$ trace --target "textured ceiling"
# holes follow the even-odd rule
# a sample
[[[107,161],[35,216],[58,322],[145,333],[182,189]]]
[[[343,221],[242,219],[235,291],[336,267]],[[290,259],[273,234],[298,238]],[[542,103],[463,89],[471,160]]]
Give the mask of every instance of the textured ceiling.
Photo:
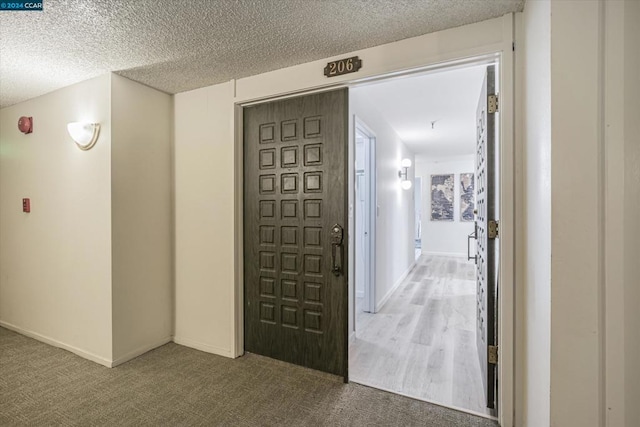
[[[418,76],[393,79],[352,89],[351,92],[355,92],[380,112],[387,122],[396,132],[400,138],[416,156],[437,157],[446,157],[475,154],[476,140],[476,112],[485,72],[486,66],[471,67],[442,71]],[[436,121],[432,129],[431,121]]]
[[[112,71],[168,93],[184,91],[398,40],[496,17],[523,9],[524,0],[210,0],[194,0],[179,2],[167,0],[44,0],[44,12],[0,12],[0,108]]]

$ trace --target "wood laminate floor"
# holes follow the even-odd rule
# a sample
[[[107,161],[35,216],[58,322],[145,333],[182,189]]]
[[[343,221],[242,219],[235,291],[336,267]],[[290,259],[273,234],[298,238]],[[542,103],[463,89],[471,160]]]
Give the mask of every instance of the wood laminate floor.
[[[349,373],[352,381],[445,405],[483,414],[494,415],[485,405],[480,367],[476,349],[475,328],[475,264],[462,258],[422,255],[419,258],[415,267],[377,314],[364,313],[357,309],[362,305],[356,302],[356,338],[350,345]]]

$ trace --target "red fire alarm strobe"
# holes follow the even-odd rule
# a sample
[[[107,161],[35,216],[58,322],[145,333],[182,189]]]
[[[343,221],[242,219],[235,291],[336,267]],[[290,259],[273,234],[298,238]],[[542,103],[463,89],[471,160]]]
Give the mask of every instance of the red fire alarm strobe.
[[[30,199],[28,198],[24,198],[22,199],[23,205],[23,212],[28,213],[30,213]]]
[[[29,117],[23,116],[19,118],[18,123],[18,127],[21,132],[25,134],[27,134],[32,133],[33,127],[33,121],[32,117]]]

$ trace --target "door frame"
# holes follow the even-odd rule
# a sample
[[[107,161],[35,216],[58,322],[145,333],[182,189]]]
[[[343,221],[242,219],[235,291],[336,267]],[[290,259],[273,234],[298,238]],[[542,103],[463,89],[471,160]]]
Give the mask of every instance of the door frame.
[[[503,354],[503,347],[509,346],[511,341],[515,345],[513,338],[503,337],[500,333],[509,326],[500,324],[509,318],[510,312],[505,316],[501,316],[501,310],[510,306],[514,308],[513,301],[503,301],[497,296],[504,294],[513,294],[513,289],[506,289],[502,292],[502,283],[510,283],[502,281],[502,277],[507,277],[508,272],[502,270],[503,253],[499,248],[506,247],[502,244],[509,244],[506,236],[510,232],[503,232],[503,224],[508,224],[510,211],[503,218],[502,214],[503,210],[508,210],[513,208],[503,204],[503,197],[508,197],[506,192],[508,187],[507,183],[503,182],[503,174],[508,172],[506,168],[512,159],[503,159],[503,152],[508,151],[506,146],[503,148],[503,138],[509,140],[508,134],[503,134],[503,130],[502,125],[507,126],[506,120],[512,120],[504,106],[507,102],[502,101],[503,95],[508,96],[509,90],[503,90],[504,78],[502,71],[504,66],[502,54],[495,53],[466,58],[465,60],[442,63],[432,68],[422,68],[401,73],[384,75],[377,78],[353,83],[350,87],[363,87],[372,83],[376,84],[401,78],[417,76],[434,72],[447,72],[471,66],[494,66],[496,71],[495,78],[496,91],[499,95],[500,108],[497,112],[501,114],[496,120],[497,124],[495,138],[498,145],[496,154],[499,158],[500,166],[500,171],[495,171],[498,177],[496,182],[497,190],[496,197],[501,205],[498,209],[498,219],[501,225],[500,232],[500,238],[496,239],[497,249],[499,262],[500,267],[496,277],[500,277],[498,288],[496,295],[498,307],[496,315],[498,326],[495,333],[496,341],[499,345],[500,349],[500,363],[498,364],[496,381],[493,382],[498,385],[502,385],[501,381],[501,370],[504,353],[513,354],[513,348],[508,348]],[[485,418],[501,420],[501,414],[502,404],[500,400],[503,396],[501,392],[502,391],[499,387],[495,395],[495,399],[498,403],[497,417],[463,409],[459,407],[444,405],[455,410],[468,413]],[[354,136],[351,142],[354,154],[354,159],[348,163],[355,171],[355,129],[353,133]],[[352,201],[356,199],[355,188],[352,192]],[[506,364],[512,364],[514,359],[507,359]],[[508,256],[512,256],[512,254],[506,254],[504,262],[508,262]],[[353,286],[353,292],[355,295],[355,283]],[[394,391],[387,389],[383,390],[395,393]],[[515,200],[512,196],[511,199],[515,205]],[[513,366],[505,367],[506,371]],[[441,404],[426,400],[430,403]],[[357,125],[354,119],[354,127]],[[355,306],[352,311],[355,313]],[[355,331],[356,330],[352,330],[352,335]]]
[[[414,209],[417,209],[419,214],[414,217],[419,218],[420,226],[415,228],[420,230],[421,252],[422,255],[422,203],[423,199],[422,195],[423,191],[423,180],[422,176],[414,176]],[[417,234],[417,230],[414,230],[414,252],[415,250],[415,238]],[[419,194],[418,199],[415,195]]]
[[[520,365],[517,373],[514,356],[516,347],[516,294],[522,275],[521,267],[516,268],[516,259],[520,264],[523,259],[524,242],[521,221],[523,217],[521,195],[516,199],[516,189],[523,191],[523,178],[521,173],[516,173],[516,164],[522,164],[522,141],[515,136],[515,30],[516,14],[507,14],[500,18],[396,42],[403,49],[393,49],[397,54],[394,60],[381,61],[380,55],[389,56],[388,44],[353,53],[363,55],[365,67],[370,66],[373,72],[364,71],[363,76],[347,74],[328,83],[313,76],[317,67],[324,66],[325,59],[232,82],[230,133],[234,139],[234,229],[234,305],[230,314],[235,331],[229,339],[236,358],[244,354],[243,235],[243,131],[242,108],[247,105],[340,88],[393,77],[499,59],[500,117],[498,132],[500,144],[500,203],[501,221],[499,242],[500,260],[499,280],[501,284],[499,306],[498,338],[500,345],[500,361],[498,366],[499,398],[498,420],[503,427],[513,427],[515,420],[515,404],[516,374],[519,382],[522,374]],[[349,157],[349,180],[353,180],[353,158]],[[302,77],[292,74],[299,71],[310,73]],[[477,36],[492,34],[486,41]],[[366,59],[366,53],[373,55],[370,63]],[[432,40],[436,44],[432,46],[424,40]],[[352,157],[353,141],[350,141],[350,152]]]
[[[352,115],[354,127],[353,131],[354,151],[355,149],[356,132],[360,131],[363,134],[368,138],[365,148],[365,161],[367,168],[365,174],[365,187],[368,191],[369,209],[364,215],[368,215],[369,225],[369,237],[367,247],[367,252],[365,257],[366,281],[364,292],[364,297],[369,312],[373,313],[377,312],[376,301],[376,272],[375,268],[376,262],[376,239],[377,217],[377,198],[376,175],[377,171],[376,164],[376,134],[368,127],[364,121],[355,115]],[[357,246],[354,242],[353,247],[354,256],[350,263],[354,268],[354,287],[356,282],[355,271],[355,264],[357,255],[356,250]],[[353,219],[356,218],[357,210],[357,204],[353,203]],[[355,221],[351,228],[355,230]],[[354,330],[356,326],[354,313]]]

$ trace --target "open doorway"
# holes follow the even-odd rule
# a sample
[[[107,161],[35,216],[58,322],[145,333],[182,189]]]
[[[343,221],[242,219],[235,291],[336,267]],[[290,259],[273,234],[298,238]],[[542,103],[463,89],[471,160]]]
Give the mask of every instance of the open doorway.
[[[474,215],[478,179],[486,183],[486,170],[477,171],[479,162],[492,168],[490,190],[496,194],[498,158],[479,155],[480,140],[487,142],[487,127],[493,132],[495,115],[488,119],[486,109],[478,111],[479,99],[487,101],[485,77],[496,66],[484,64],[384,80],[350,89],[350,111],[375,134],[376,159],[375,163],[376,189],[374,205],[358,204],[358,162],[356,158],[356,236],[359,217],[371,217],[370,230],[375,231],[376,241],[367,260],[358,259],[366,252],[355,250],[356,276],[364,277],[368,261],[374,263],[368,283],[375,283],[371,309],[355,315],[355,338],[351,341],[349,353],[349,373],[352,381],[466,411],[491,417],[496,415],[494,366],[489,365],[489,347],[495,347],[494,335],[487,339],[487,330],[495,332],[497,283],[484,279],[486,264],[479,270],[476,266],[475,242],[468,239],[478,228],[479,215]],[[490,94],[498,93],[492,74]],[[479,208],[486,220],[486,204]],[[495,306],[486,311],[487,304]],[[356,157],[358,152],[356,131]]]
[[[355,275],[356,285],[356,315],[375,312],[375,208],[376,204],[375,197],[376,193],[375,144],[376,139],[375,134],[363,121],[355,117],[354,121],[355,137],[355,189],[356,199],[355,237],[356,267]]]

